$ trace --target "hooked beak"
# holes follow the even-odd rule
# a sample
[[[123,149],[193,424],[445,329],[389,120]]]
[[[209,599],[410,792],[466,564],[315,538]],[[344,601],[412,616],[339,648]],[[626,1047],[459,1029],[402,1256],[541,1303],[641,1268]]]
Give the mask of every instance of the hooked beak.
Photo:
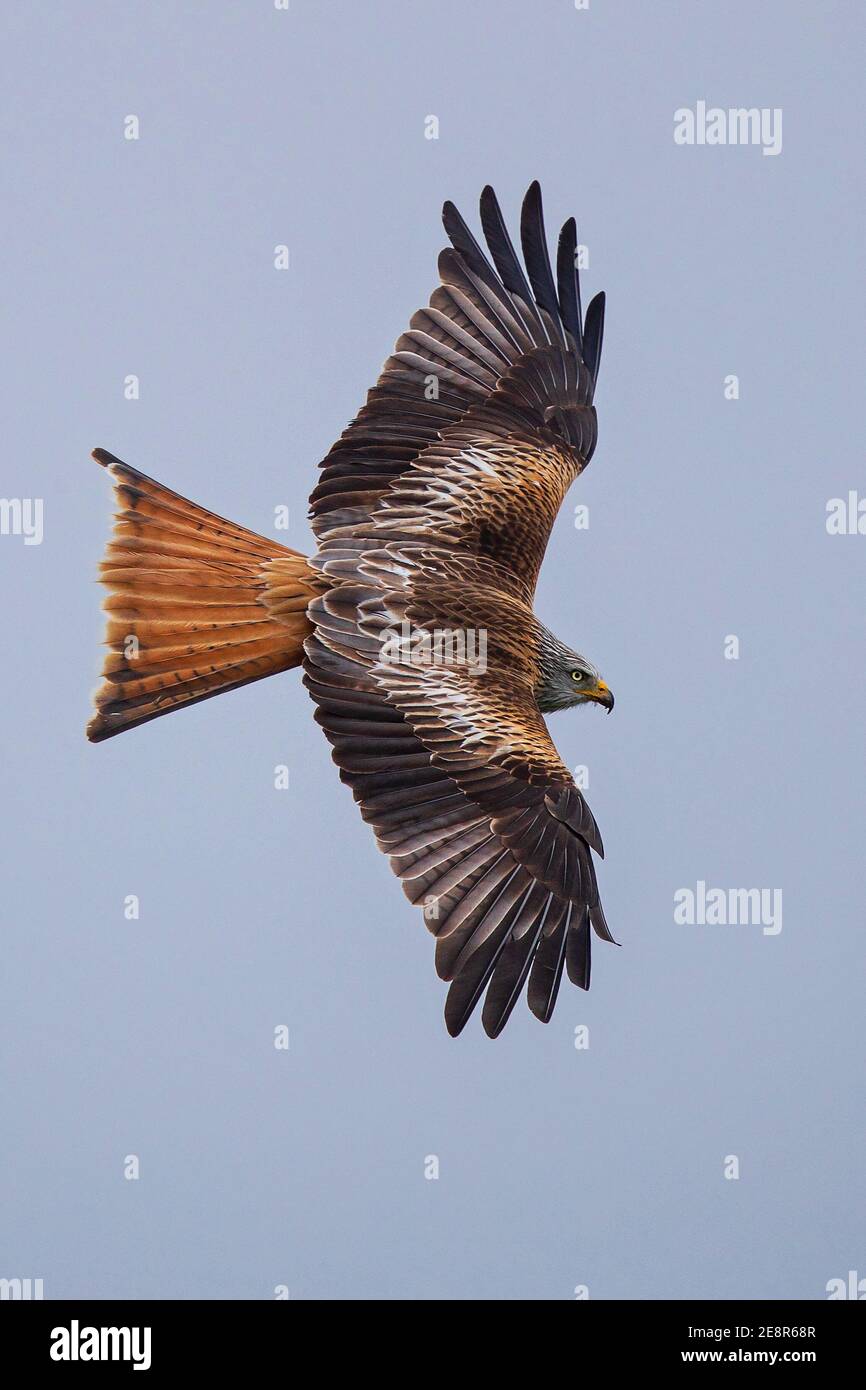
[[[612,711],[614,704],[614,697],[612,692],[604,680],[599,679],[593,689],[587,692],[587,698],[592,700],[604,706],[608,712]]]

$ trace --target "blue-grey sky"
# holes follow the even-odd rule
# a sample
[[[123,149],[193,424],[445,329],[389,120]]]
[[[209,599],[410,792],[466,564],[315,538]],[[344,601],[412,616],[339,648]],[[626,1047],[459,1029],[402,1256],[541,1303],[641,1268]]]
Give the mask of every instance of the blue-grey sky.
[[[91,3],[6,7],[3,44],[4,376],[3,497],[43,499],[42,544],[0,534],[4,706],[1,1277],[43,1277],[45,1297],[235,1297],[467,1299],[672,1298],[823,1298],[828,1280],[866,1269],[863,1216],[862,1049],[864,902],[864,535],[828,535],[827,501],[866,489],[860,435],[863,199],[855,168],[862,123],[861,16],[851,3],[718,3],[531,0],[318,0]],[[609,292],[596,456],[562,509],[541,577],[539,616],[599,666],[617,695],[616,711],[554,715],[550,728],[567,765],[589,768],[588,798],[605,837],[602,896],[621,950],[596,943],[591,993],[564,985],[552,1024],[542,1028],[521,1003],[496,1043],[474,1021],[456,1042],[446,1035],[431,941],[341,784],[296,672],[253,686],[93,747],[82,736],[102,638],[95,570],[109,526],[109,485],[88,454],[98,444],[218,512],[272,535],[275,506],[290,506],[289,546],[310,549],[305,505],[318,462],[363,400],[395,338],[433,290],[444,197],[475,221],[479,189],[492,181],[512,224],[530,179],[541,179],[550,231],[573,212],[590,255],[584,289]],[[782,150],[674,143],[674,111],[701,103],[782,111]],[[782,929],[676,923],[673,895],[696,886],[782,890]],[[589,529],[574,529],[574,505],[589,506]],[[289,790],[274,790],[275,765],[289,767]],[[289,271],[273,268],[278,244],[290,247]],[[140,139],[123,138],[128,115],[139,117]]]

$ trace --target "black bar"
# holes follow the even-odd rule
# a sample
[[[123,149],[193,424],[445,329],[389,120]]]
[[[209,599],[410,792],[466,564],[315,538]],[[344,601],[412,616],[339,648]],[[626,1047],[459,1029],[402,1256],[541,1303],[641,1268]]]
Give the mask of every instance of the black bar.
[[[429,1375],[441,1361],[444,1374],[454,1374],[455,1335],[461,1338],[464,1309],[470,1343],[489,1372],[493,1348],[510,1346],[516,1329],[508,1303],[485,1303],[481,1317],[474,1302],[456,1303],[446,1323],[425,1304],[415,1334],[410,1302],[400,1302],[396,1316],[392,1306],[371,1301],[215,1301],[8,1301],[0,1303],[0,1330],[5,1364],[57,1376],[132,1373],[139,1362],[139,1378],[188,1371],[223,1377],[273,1363],[290,1373],[317,1374],[307,1359],[319,1360],[319,1373],[343,1356],[353,1357],[357,1374],[406,1365],[404,1353],[394,1361],[396,1332],[416,1338],[410,1359]],[[567,1361],[585,1347],[603,1359],[608,1373],[626,1370],[666,1371],[672,1367],[800,1364],[829,1372],[857,1363],[864,1323],[850,1301],[747,1302],[595,1301],[544,1304],[546,1311],[527,1309],[519,1340],[524,1348],[533,1346],[535,1317],[544,1316],[545,1337],[557,1338]],[[504,1314],[509,1321],[501,1331],[498,1318]],[[105,1359],[87,1359],[94,1350]],[[462,1367],[469,1357],[460,1352]]]

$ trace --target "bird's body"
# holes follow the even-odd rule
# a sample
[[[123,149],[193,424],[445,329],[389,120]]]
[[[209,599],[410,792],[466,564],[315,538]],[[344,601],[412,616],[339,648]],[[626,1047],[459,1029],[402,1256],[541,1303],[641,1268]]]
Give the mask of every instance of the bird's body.
[[[326,456],[310,505],[318,552],[310,560],[213,516],[103,452],[96,455],[113,473],[122,507],[101,573],[109,589],[108,660],[89,736],[98,740],[174,709],[303,662],[304,679],[342,776],[437,941],[436,968],[451,984],[445,1010],[449,1032],[458,1033],[486,989],[482,1022],[492,1037],[500,1032],[527,979],[529,1008],[547,1022],[564,972],[585,989],[590,983],[590,928],[611,941],[598,896],[592,852],[603,853],[595,820],[550,740],[542,713],[590,701],[612,708],[613,697],[593,666],[550,633],[533,614],[534,591],[549,535],[566,491],[593,453],[597,433],[593,396],[601,347],[603,297],[595,298],[583,322],[575,264],[576,228],[567,222],[560,237],[555,285],[547,256],[538,186],[533,184],[524,203],[521,231],[529,283],[513,250],[491,189],[482,194],[482,219],[495,270],[449,203],[443,216],[453,246],[440,257],[442,284],[397,344],[363,409]]]

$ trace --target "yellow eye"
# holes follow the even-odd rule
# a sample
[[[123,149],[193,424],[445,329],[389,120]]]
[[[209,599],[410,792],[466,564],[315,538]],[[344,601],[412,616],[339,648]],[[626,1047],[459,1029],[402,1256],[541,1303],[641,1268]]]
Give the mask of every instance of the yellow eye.
[[[581,681],[587,678],[587,673],[581,670],[574,670],[570,673],[573,681]]]

